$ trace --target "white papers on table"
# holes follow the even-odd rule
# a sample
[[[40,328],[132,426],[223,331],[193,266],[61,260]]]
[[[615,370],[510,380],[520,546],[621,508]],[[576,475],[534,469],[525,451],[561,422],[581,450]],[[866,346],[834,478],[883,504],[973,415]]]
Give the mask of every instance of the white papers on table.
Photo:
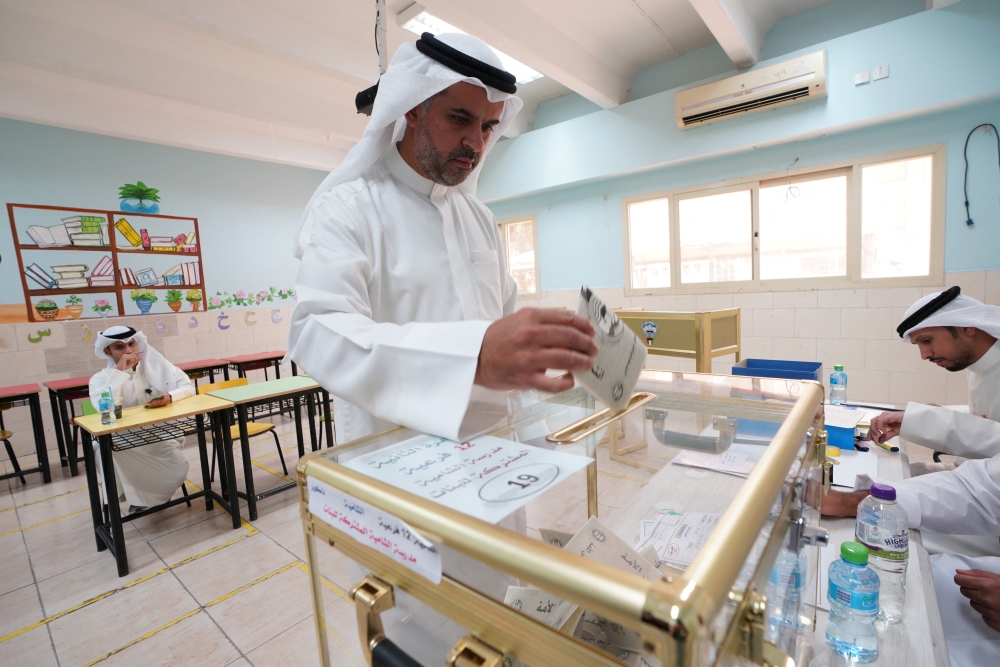
[[[441,554],[434,544],[420,535],[404,522],[396,517],[330,486],[312,477],[307,477],[310,513],[365,545],[374,549],[423,576],[436,584],[440,583],[442,572]]]
[[[660,514],[655,520],[645,520],[640,523],[640,536],[635,551],[642,551],[647,547],[652,546],[661,562],[671,567],[683,570],[690,564],[720,519],[720,515],[703,513],[687,513],[682,516],[676,513]]]
[[[764,452],[764,447],[749,445],[733,444],[728,451],[718,454],[708,453],[686,450],[679,453],[672,459],[671,464],[707,469],[747,478]]]
[[[841,487],[854,488],[855,479],[857,475],[867,475],[872,478],[877,477],[878,459],[874,452],[863,452],[855,450],[841,450],[841,454],[833,459],[840,463],[833,466],[833,476],[832,485]]]
[[[434,436],[423,435],[347,461],[344,465],[398,488],[492,523],[496,523],[540,494],[591,463],[590,458],[545,449],[489,436],[480,436],[471,441],[461,443]]]
[[[825,425],[834,427],[854,429],[866,414],[864,410],[852,409],[834,405],[827,405],[824,407],[825,419]]]

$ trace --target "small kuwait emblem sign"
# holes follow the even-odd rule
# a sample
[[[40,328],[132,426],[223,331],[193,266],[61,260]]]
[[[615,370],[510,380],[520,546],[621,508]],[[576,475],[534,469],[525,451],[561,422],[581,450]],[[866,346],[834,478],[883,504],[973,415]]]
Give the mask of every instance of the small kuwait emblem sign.
[[[658,329],[656,323],[652,321],[645,321],[642,325],[642,330],[647,342],[647,346],[651,346]]]

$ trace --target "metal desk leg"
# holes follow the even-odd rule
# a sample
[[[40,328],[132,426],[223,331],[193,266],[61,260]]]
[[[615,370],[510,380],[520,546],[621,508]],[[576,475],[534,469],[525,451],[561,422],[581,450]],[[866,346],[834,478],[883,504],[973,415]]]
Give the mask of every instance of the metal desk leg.
[[[202,471],[202,489],[207,492],[205,496],[206,506],[206,511],[211,511],[213,508],[213,500],[211,494],[211,480],[209,474],[209,464],[207,456],[207,446],[204,429],[204,415],[198,414],[196,418],[200,462]]]
[[[306,394],[308,420],[309,424],[311,451],[317,451],[319,448],[315,420],[316,401],[313,393]]]
[[[323,407],[325,411],[325,426],[327,438],[327,448],[334,447],[336,444],[334,437],[332,411],[332,407],[329,392],[325,391],[322,392],[323,400]]]
[[[237,529],[241,526],[240,518],[239,499],[232,442],[230,435],[231,431],[231,410],[225,409],[214,414],[221,416],[218,426],[221,438],[215,442],[222,443],[215,448],[220,459],[220,477],[225,476],[227,491],[226,496],[230,505],[233,528]]]
[[[44,432],[44,427],[40,405],[40,398],[39,394],[34,394],[29,397],[29,403],[34,434],[38,464],[41,469],[44,483],[51,483],[51,475]]]
[[[60,396],[58,408],[60,415],[60,419],[56,426],[57,438],[60,430],[63,430],[63,438],[65,442],[65,452],[72,477],[78,475],[78,454],[76,448],[76,440],[72,432],[70,417],[67,413],[67,402],[71,403],[71,399],[67,400]]]
[[[294,419],[296,430],[297,446],[299,458],[303,457],[305,453],[304,448],[304,439],[302,429],[301,406],[300,398],[297,396],[293,398]]]
[[[223,367],[223,372],[224,380],[227,381],[230,379],[229,376],[229,368],[228,364]]]
[[[52,414],[61,466],[64,467],[68,465],[65,446],[63,438],[63,421],[60,415],[60,410],[59,406],[60,398],[58,393],[49,388],[50,407]]]
[[[297,376],[297,367],[295,362],[291,360],[291,368],[293,376]]]
[[[126,548],[125,548],[118,493],[112,456],[112,437],[107,435],[98,437],[100,447],[104,486],[107,500],[107,509],[111,532],[111,540],[119,577],[126,576],[129,572]]]
[[[276,376],[276,380],[281,378],[280,377],[280,360],[274,360],[274,363],[273,361]]]
[[[93,524],[98,552],[104,551],[107,547],[95,530],[103,524],[102,504],[100,494],[99,481],[91,436],[88,432],[81,430],[81,442],[83,450],[84,464],[87,481]]]
[[[251,454],[249,444],[247,428],[247,406],[245,404],[237,406],[238,414],[242,456],[245,479],[245,486],[248,505],[248,514],[251,521],[256,520],[257,516],[256,501],[252,471]]]

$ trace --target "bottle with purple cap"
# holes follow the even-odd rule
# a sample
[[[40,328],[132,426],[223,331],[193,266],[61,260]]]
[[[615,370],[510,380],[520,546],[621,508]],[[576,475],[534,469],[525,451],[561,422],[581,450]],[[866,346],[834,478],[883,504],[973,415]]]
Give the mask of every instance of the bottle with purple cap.
[[[858,507],[856,527],[856,539],[870,550],[869,566],[878,574],[881,583],[879,619],[891,623],[901,621],[905,595],[905,580],[908,558],[908,518],[904,510],[896,501],[896,491],[894,487],[884,484],[872,484],[869,495]]]

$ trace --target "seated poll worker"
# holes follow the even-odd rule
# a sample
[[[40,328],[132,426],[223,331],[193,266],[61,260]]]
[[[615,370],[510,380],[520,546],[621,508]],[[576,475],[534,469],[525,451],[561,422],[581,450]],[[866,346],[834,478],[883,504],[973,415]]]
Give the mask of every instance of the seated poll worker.
[[[1000,307],[985,304],[961,294],[958,285],[945,291],[923,297],[910,307],[896,331],[903,339],[918,346],[922,358],[950,371],[969,370],[969,405],[953,408],[994,421],[1000,421],[1000,343]],[[938,410],[931,406],[910,402],[904,412],[885,412],[872,419],[868,438],[881,442],[898,435],[911,442],[950,454],[968,458],[988,458],[1000,453],[1000,440],[989,443],[955,432],[964,422],[954,420],[949,412]]]
[[[474,195],[484,158],[522,106],[512,76],[485,43],[469,35],[425,33],[415,44],[402,44],[379,83],[371,117],[360,142],[318,188],[305,210],[294,251],[301,261],[296,286],[298,297],[289,332],[289,356],[335,396],[337,441],[346,442],[400,424],[434,435],[463,440],[496,424],[507,412],[506,390],[534,388],[556,393],[573,387],[573,376],[547,377],[547,369],[589,370],[597,350],[590,321],[565,310],[527,309],[515,313],[516,283],[506,270],[496,218]]]
[[[195,394],[195,388],[187,374],[169,362],[156,350],[148,345],[145,334],[127,326],[114,326],[98,334],[95,351],[98,358],[107,360],[107,367],[93,376],[89,384],[90,401],[97,408],[103,391],[111,391],[115,404],[127,408],[143,405],[162,407]],[[184,441],[172,439],[113,453],[119,499],[128,500],[130,514],[167,502],[182,484],[188,472],[188,463],[181,451]]]
[[[935,588],[952,665],[956,667],[1000,665],[1000,557],[974,557],[953,553],[938,553],[930,557]],[[896,489],[898,502],[907,513],[909,528],[921,530],[924,541],[934,533],[989,535],[995,544],[1000,531],[1000,453],[991,458],[970,460],[953,470],[936,472],[900,481],[886,482]],[[939,407],[927,407],[928,420],[937,420],[948,427],[941,430],[942,446],[961,451],[974,444],[1000,451],[1000,422]],[[867,489],[851,492],[831,491],[822,501],[822,514],[834,517],[855,517],[859,503],[868,495]],[[873,481],[862,475],[855,486],[867,487]]]

